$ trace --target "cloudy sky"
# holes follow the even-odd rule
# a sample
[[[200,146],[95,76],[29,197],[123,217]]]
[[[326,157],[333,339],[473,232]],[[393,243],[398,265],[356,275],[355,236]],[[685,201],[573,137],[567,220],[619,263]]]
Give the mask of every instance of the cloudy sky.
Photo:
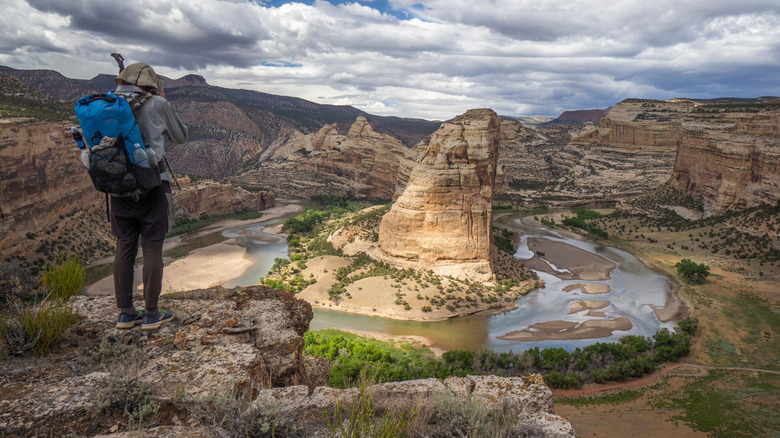
[[[676,97],[751,97],[780,94],[780,0],[321,0],[284,1],[280,0],[0,0],[0,64],[22,69],[54,69],[72,78],[90,78],[99,73],[115,73],[111,52],[120,51],[129,62],[144,61],[166,76],[179,77],[189,72],[203,75],[210,84],[300,97],[321,103],[352,105],[373,114],[444,120],[475,107],[490,107],[504,115],[557,115],[563,110],[605,108],[628,97],[664,99]]]

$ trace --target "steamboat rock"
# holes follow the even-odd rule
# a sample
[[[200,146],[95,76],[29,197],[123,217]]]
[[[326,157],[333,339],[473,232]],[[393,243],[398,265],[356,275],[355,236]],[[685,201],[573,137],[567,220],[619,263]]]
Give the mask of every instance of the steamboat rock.
[[[378,257],[392,264],[404,266],[410,265],[425,269],[432,269],[436,272],[469,278],[475,281],[492,281],[494,277],[490,254],[491,244],[492,205],[495,184],[500,134],[500,122],[494,111],[487,109],[471,110],[450,122],[444,123],[432,136],[429,143],[413,169],[407,187],[381,222],[379,232]]]

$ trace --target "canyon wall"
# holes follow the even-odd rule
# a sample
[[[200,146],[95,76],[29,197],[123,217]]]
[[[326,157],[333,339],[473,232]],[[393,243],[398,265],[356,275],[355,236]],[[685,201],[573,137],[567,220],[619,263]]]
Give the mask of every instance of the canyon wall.
[[[204,182],[189,187],[185,187],[183,191],[174,190],[177,217],[184,217],[197,218],[203,215],[220,215],[233,213],[239,211],[257,211],[273,207],[275,202],[273,193],[265,191],[251,192],[231,184],[223,184],[215,182]]]
[[[68,122],[27,124],[0,123],[0,219],[0,254],[7,255],[19,246],[29,246],[29,235],[38,234],[52,227],[65,216],[78,209],[87,209],[104,199],[103,195],[95,190],[79,158],[80,151],[71,138]]]
[[[678,99],[663,101],[628,99],[614,106],[597,126],[588,127],[572,137],[568,148],[579,148],[586,155],[597,155],[613,169],[599,174],[604,180],[618,182],[626,188],[640,189],[649,181],[656,185],[665,181],[703,200],[706,215],[719,214],[730,209],[749,207],[764,202],[775,203],[780,196],[780,174],[778,170],[780,137],[780,104],[763,98],[751,99],[720,99],[709,101]]]
[[[727,108],[714,105],[698,107],[695,116],[683,121],[679,148],[670,184],[703,200],[705,215],[719,214],[727,210],[758,205],[763,202],[773,204],[780,199],[780,104],[770,105],[758,105]]]
[[[413,264],[420,268],[467,278],[476,281],[494,281],[490,255],[491,243],[492,204],[498,157],[498,146],[501,133],[499,119],[491,109],[469,110],[451,122],[446,122],[433,134],[427,147],[417,161],[405,190],[380,223],[378,249],[379,257],[395,265]]]
[[[358,116],[346,135],[339,134],[337,124],[324,125],[319,131],[309,134],[304,134],[298,131],[287,131],[259,157],[260,164],[252,170],[228,180],[246,187],[263,187],[278,193],[308,197],[319,194],[390,199],[396,196],[396,189],[405,187],[414,161],[415,151],[404,146],[402,142],[388,135],[374,131],[364,116]]]
[[[672,151],[676,149],[680,136],[680,127],[684,116],[691,113],[695,106],[695,102],[688,100],[677,100],[665,101],[634,99],[628,99],[619,103],[609,110],[599,123],[585,130],[572,138],[570,144],[581,146],[589,145],[594,143],[629,149],[636,149],[642,147],[661,147]]]

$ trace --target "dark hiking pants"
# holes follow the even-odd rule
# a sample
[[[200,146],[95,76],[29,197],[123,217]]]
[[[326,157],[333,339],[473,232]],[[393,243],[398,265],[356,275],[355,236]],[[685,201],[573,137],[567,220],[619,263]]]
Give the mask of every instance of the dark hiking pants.
[[[117,239],[117,246],[114,264],[114,283],[117,307],[123,309],[133,307],[133,296],[134,267],[137,254],[139,237],[143,251],[143,284],[145,309],[151,311],[156,309],[162,286],[163,268],[162,250],[165,235],[168,230],[168,202],[165,192],[170,193],[170,185],[164,181],[163,186],[151,190],[137,201],[127,198],[111,197],[111,225],[112,233]]]

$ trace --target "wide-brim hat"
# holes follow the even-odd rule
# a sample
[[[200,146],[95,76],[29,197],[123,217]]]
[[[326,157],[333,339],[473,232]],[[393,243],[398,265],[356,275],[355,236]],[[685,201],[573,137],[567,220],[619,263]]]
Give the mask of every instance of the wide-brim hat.
[[[122,81],[140,87],[148,87],[155,91],[159,90],[162,85],[162,81],[148,64],[139,62],[140,63],[134,63],[128,66],[117,76],[115,80],[118,84]]]

